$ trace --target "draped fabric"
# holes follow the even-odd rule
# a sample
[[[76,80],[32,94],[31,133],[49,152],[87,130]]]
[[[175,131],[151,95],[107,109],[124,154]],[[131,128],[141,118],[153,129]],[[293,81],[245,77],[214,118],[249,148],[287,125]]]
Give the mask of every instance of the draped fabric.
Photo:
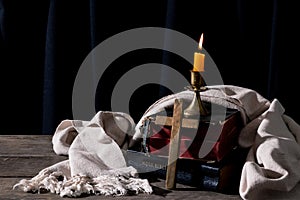
[[[194,0],[190,1],[169,0],[153,1],[98,1],[94,0],[66,1],[51,0],[35,1],[0,0],[0,52],[2,119],[4,119],[0,134],[52,134],[61,120],[72,119],[72,91],[77,72],[84,59],[93,48],[109,37],[126,30],[141,27],[162,27],[174,29],[198,41],[200,34],[204,33],[204,47],[213,59],[221,73],[224,83],[250,88],[257,91],[270,100],[277,97],[285,106],[286,112],[297,121],[300,121],[298,101],[295,97],[298,85],[297,66],[297,44],[299,40],[297,28],[299,13],[295,2],[274,0],[258,1],[237,0],[215,1]],[[189,70],[193,67],[177,55],[162,50],[144,49],[131,52],[122,56],[110,65],[105,75],[97,85],[97,89],[95,111],[104,110],[111,110],[110,99],[113,88],[122,75],[136,66],[147,63],[163,63],[181,72],[189,78]],[[142,86],[133,95],[130,102],[130,113],[137,122],[147,107],[160,97],[170,93],[165,87],[154,85]],[[163,71],[160,75],[162,80],[173,81],[167,74]]]

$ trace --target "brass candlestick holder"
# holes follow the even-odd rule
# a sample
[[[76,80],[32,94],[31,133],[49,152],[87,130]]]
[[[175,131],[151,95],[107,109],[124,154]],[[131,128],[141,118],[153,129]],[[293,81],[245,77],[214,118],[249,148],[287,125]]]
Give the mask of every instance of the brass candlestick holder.
[[[193,99],[191,103],[184,111],[184,116],[189,117],[197,115],[201,114],[199,115],[204,116],[210,114],[204,106],[201,99],[200,92],[201,91],[203,91],[207,89],[204,85],[204,81],[202,76],[201,76],[200,72],[191,70],[191,85],[194,91],[194,95]]]

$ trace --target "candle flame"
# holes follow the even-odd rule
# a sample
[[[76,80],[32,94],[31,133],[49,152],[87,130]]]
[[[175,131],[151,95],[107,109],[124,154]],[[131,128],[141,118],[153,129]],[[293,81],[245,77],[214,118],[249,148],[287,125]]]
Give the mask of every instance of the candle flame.
[[[200,38],[199,45],[199,49],[202,50],[203,38],[203,33],[202,33]]]

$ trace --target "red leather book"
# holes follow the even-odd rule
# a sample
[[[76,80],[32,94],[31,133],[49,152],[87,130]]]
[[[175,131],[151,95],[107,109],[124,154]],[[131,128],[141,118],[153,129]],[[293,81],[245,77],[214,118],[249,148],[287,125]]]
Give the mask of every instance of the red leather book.
[[[236,110],[228,109],[224,120],[217,122],[213,122],[205,120],[200,120],[199,124],[198,129],[186,128],[181,128],[180,135],[180,158],[198,159],[211,160],[219,162],[221,160],[238,145],[238,138],[240,131],[242,127],[242,120],[240,114],[240,112]],[[150,131],[146,141],[148,152],[154,155],[158,155],[167,156],[168,154],[170,138],[171,130],[171,126],[166,126],[158,125],[150,121],[148,129]],[[206,142],[210,142],[203,140],[208,132],[209,128],[209,134],[220,134],[216,141],[211,150],[205,157],[199,158],[199,153],[201,146]]]

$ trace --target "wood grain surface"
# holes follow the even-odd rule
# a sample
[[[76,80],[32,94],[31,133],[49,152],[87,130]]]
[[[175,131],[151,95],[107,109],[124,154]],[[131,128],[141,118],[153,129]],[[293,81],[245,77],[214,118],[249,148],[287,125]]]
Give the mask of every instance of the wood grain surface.
[[[13,185],[17,183],[21,179],[25,178],[28,179],[34,176],[42,169],[63,160],[68,159],[66,156],[59,156],[54,153],[52,148],[51,137],[53,136],[47,135],[0,135],[0,200],[6,200],[13,199],[20,200],[18,199],[30,200],[34,199],[38,200],[57,199],[62,199],[59,195],[50,193],[38,194],[26,193],[16,190],[12,190]],[[207,191],[200,191],[190,187],[178,184],[176,190],[165,190],[165,180],[154,179],[152,180],[148,179],[153,187],[154,193],[150,195],[142,194],[130,196],[117,197],[97,196],[85,196],[79,199],[95,200],[93,199],[150,199],[154,200],[159,199],[181,199],[179,200],[187,199],[210,200],[239,200],[241,199],[239,195],[230,195]]]

